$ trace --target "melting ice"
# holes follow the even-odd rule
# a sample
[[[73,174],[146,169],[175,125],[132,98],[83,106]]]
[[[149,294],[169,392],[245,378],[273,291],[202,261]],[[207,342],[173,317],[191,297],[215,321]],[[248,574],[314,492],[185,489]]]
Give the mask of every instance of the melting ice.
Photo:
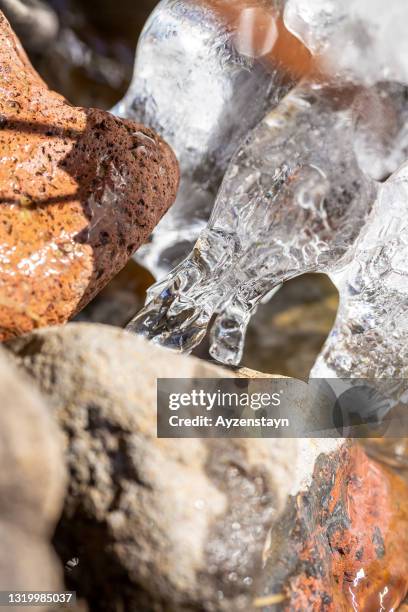
[[[360,84],[373,85],[382,80],[392,80],[408,84],[408,40],[406,36],[406,25],[408,21],[408,3],[404,0],[390,0],[386,3],[382,0],[286,0],[284,18],[287,28],[297,35],[313,53],[319,56],[322,66],[327,73],[340,80],[351,80]]]
[[[163,280],[150,289],[145,308],[128,327],[160,344],[188,352],[202,340],[214,315],[211,354],[220,361],[237,365],[241,359],[246,327],[259,302],[272,295],[282,282],[308,271],[323,271],[333,275],[340,287],[342,304],[349,304],[338,316],[341,323],[350,315],[350,283],[337,280],[353,274],[350,262],[367,231],[374,238],[371,209],[380,183],[408,157],[407,80],[408,70],[401,47],[406,42],[402,35],[390,42],[391,27],[408,9],[404,0],[392,0],[386,7],[377,0],[368,7],[367,0],[339,3],[320,0],[287,0],[284,23],[320,57],[321,68],[336,78],[333,82],[300,83],[274,107],[283,89],[255,63],[248,68],[247,61],[231,48],[229,34],[206,9],[168,0],[162,3],[148,25],[139,49],[133,86],[118,111],[154,125],[172,143],[180,157],[183,177],[178,203],[159,228],[157,235],[145,256],[156,269],[164,270],[176,252],[179,257],[183,235],[187,241],[201,229],[212,208],[212,197],[230,159],[211,217],[190,255]],[[173,104],[164,93],[162,82],[148,57],[159,50],[164,59],[174,43],[174,50],[168,54],[169,67],[163,69],[181,82],[186,95]],[[331,358],[331,341],[341,334],[337,326],[316,368],[327,367],[334,373],[349,372],[353,362],[345,349]],[[355,327],[366,331],[373,320],[373,310],[368,307],[367,319]],[[163,33],[170,17],[173,25],[171,43]],[[392,177],[375,206],[375,211],[396,179]],[[199,87],[206,79],[211,89],[211,98]],[[265,116],[251,132],[248,128],[259,120],[261,111]],[[197,66],[203,81],[192,79]],[[198,33],[191,41],[191,25]],[[374,230],[381,231],[383,216]],[[377,316],[373,329],[384,320]],[[186,54],[193,58],[187,69]],[[240,145],[231,160],[233,146]],[[173,115],[180,107],[183,117]],[[244,115],[248,122],[236,121]],[[250,99],[256,103],[244,108]],[[179,131],[183,119],[186,129]]]
[[[275,105],[287,90],[277,70],[267,69],[251,55],[248,44],[238,52],[230,29],[206,7],[190,0],[162,0],[151,16],[144,29],[138,46],[133,80],[125,98],[111,111],[115,114],[139,121],[154,128],[172,145],[179,159],[181,171],[181,183],[177,200],[155,231],[149,244],[138,252],[138,258],[157,277],[163,276],[188,253],[208,220],[226,167],[239,142],[267,111]]]
[[[192,253],[167,279],[150,290],[146,307],[132,323],[130,328],[162,344],[183,350],[191,350],[205,335],[208,323],[216,310],[220,311],[214,326],[212,353],[219,360],[229,363],[239,363],[246,325],[258,302],[285,280],[308,271],[324,270],[341,260],[356,237],[375,197],[375,182],[360,170],[353,147],[354,123],[360,110],[358,90],[334,90],[330,87],[302,85],[287,96],[274,111],[268,114],[246,139],[229,165],[208,226],[202,233]]]
[[[340,307],[335,325],[312,371],[313,377],[348,377],[352,371],[353,377],[370,378],[408,378],[408,372],[408,172],[408,162],[384,183],[367,222],[355,247],[352,261],[340,275],[332,277],[340,292]]]

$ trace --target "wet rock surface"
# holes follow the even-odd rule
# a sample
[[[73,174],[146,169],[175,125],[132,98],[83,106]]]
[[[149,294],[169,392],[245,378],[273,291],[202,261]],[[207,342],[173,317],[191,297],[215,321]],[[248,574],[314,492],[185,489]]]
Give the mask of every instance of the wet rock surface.
[[[293,443],[289,441],[243,440],[169,440],[156,438],[156,377],[195,377],[230,376],[224,370],[192,358],[177,356],[120,330],[90,324],[71,324],[62,329],[40,331],[12,342],[10,346],[21,364],[52,400],[58,421],[65,435],[70,482],[64,513],[54,539],[62,560],[78,557],[80,563],[68,575],[69,584],[88,599],[92,609],[140,611],[145,610],[248,610],[253,598],[254,579],[260,569],[264,544],[272,521],[284,504],[291,481]]]
[[[122,121],[103,111],[71,107],[60,95],[49,90],[31,66],[4,16],[0,13],[0,63],[3,93],[0,103],[0,155],[3,161],[0,171],[0,236],[2,269],[0,276],[0,337],[6,339],[43,325],[63,323],[89,302],[147,238],[158,221],[174,200],[178,182],[177,162],[169,147],[148,128],[128,121]]]
[[[55,424],[48,405],[28,379],[11,362],[11,356],[2,350],[0,356],[0,398],[2,407],[0,413],[0,539],[2,553],[0,557],[0,590],[48,590],[62,588],[60,567],[49,541],[62,509],[66,478],[62,449],[62,437]]]
[[[404,480],[378,463],[368,458],[363,449],[356,445],[350,448],[345,447],[334,456],[321,456],[316,464],[313,481],[309,489],[290,499],[282,520],[274,533],[263,578],[262,596],[259,600],[259,607],[266,611],[274,609],[267,603],[277,597],[278,609],[303,612],[307,610],[332,612],[342,610],[396,610],[408,592],[408,518],[406,506],[408,487]]]

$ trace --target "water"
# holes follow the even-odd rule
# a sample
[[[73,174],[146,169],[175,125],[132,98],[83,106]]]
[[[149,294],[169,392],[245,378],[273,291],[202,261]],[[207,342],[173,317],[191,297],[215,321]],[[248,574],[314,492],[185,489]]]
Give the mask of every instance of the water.
[[[290,84],[288,80],[283,84],[281,73],[271,65],[266,65],[257,60],[269,50],[272,29],[267,33],[262,47],[251,46],[251,36],[235,37],[236,33],[210,10],[199,3],[186,0],[162,0],[149,19],[142,33],[137,50],[133,81],[125,98],[111,111],[115,114],[139,121],[154,128],[172,145],[179,159],[181,170],[181,183],[177,201],[155,230],[148,245],[138,251],[137,257],[158,278],[169,272],[173,266],[186,256],[209,219],[218,189],[230,158],[241,140],[282,97]],[[250,17],[245,23],[249,29],[255,24]]]

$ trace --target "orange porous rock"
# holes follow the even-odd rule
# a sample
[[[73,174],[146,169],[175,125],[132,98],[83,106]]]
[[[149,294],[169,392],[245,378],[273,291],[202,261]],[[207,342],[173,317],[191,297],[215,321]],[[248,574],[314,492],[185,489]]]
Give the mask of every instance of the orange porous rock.
[[[38,327],[64,323],[86,305],[125,264],[129,258],[147,239],[157,223],[175,199],[179,178],[178,164],[170,147],[151,130],[142,125],[119,119],[104,111],[73,107],[63,97],[48,89],[31,65],[4,15],[0,13],[0,339],[4,340],[24,333]]]

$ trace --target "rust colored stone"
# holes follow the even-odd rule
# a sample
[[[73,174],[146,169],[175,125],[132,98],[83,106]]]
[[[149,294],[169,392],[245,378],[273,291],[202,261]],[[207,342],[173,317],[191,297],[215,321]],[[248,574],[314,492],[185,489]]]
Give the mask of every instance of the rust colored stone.
[[[268,563],[271,578],[264,580],[263,593],[283,593],[287,598],[280,608],[292,612],[347,612],[354,609],[363,612],[397,609],[408,593],[408,485],[403,479],[367,456],[359,445],[345,447],[338,456],[325,456],[320,459],[315,470],[313,483],[308,491],[301,493],[290,502],[284,523],[278,529]]]
[[[361,447],[355,446],[343,481],[337,476],[333,491],[333,499],[330,505],[333,512],[337,504],[345,504],[350,524],[348,528],[334,532],[329,544],[335,552],[332,561],[333,578],[338,586],[339,603],[345,598],[351,609],[353,600],[358,602],[358,609],[363,611],[396,609],[408,592],[408,486],[404,480],[367,456]]]
[[[88,303],[146,240],[157,223],[175,199],[179,176],[177,162],[171,149],[152,131],[144,126],[116,118],[105,111],[72,107],[60,94],[50,91],[32,67],[5,17],[0,14],[0,339],[4,340],[42,326],[64,323]]]

